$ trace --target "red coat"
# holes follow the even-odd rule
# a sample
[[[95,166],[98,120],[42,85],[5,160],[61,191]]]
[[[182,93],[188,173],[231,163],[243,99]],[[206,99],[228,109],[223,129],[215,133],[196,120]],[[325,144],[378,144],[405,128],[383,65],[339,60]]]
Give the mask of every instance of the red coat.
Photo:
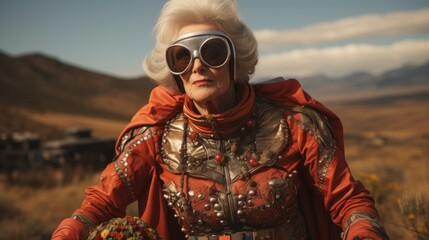
[[[113,217],[125,216],[126,205],[137,199],[142,219],[157,229],[163,239],[183,239],[183,235],[172,212],[166,205],[162,189],[162,183],[169,179],[179,182],[178,175],[170,172],[160,158],[160,152],[159,143],[163,133],[165,123],[178,113],[186,109],[185,96],[172,94],[162,87],[158,87],[153,90],[148,104],[138,111],[121,135],[116,146],[119,156],[116,162],[108,165],[101,175],[99,184],[86,190],[87,196],[79,209],[75,213],[83,214],[98,223],[107,221]],[[351,214],[357,212],[363,212],[378,219],[373,199],[360,183],[353,179],[344,157],[343,129],[340,121],[336,115],[305,93],[296,79],[274,83],[254,85],[250,89],[251,93],[289,107],[303,106],[315,109],[326,117],[336,144],[335,155],[325,164],[327,169],[321,169],[318,163],[318,143],[299,122],[289,121],[291,144],[283,154],[287,157],[277,163],[283,167],[297,169],[303,173],[298,197],[300,207],[305,219],[310,238],[325,240],[340,239],[341,227],[345,225]],[[74,221],[66,219],[58,228],[52,237],[63,236],[68,232],[78,232],[82,230],[82,226]],[[139,128],[145,126],[151,126],[152,134],[139,141],[140,133],[134,133],[136,139],[129,141],[127,137],[131,130]],[[359,221],[350,229],[371,228],[367,221]],[[285,110],[286,114],[294,114]]]

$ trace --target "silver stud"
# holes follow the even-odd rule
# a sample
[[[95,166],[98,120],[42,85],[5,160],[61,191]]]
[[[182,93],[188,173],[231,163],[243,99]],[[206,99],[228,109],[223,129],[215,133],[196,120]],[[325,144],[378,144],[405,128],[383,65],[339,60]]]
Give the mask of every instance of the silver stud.
[[[175,195],[179,198],[183,197],[186,195],[182,192],[179,192]]]
[[[214,204],[214,209],[218,211],[220,211],[222,208],[220,204],[219,203],[215,203],[217,204]]]
[[[285,182],[283,179],[279,178],[274,178],[270,180],[269,181],[269,185],[274,188],[278,188],[284,186]]]

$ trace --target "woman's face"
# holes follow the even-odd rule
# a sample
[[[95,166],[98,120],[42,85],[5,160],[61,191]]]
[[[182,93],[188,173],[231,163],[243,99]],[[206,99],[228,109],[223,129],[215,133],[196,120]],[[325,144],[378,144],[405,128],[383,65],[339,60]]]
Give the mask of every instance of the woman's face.
[[[203,107],[218,106],[223,107],[228,106],[235,101],[235,97],[233,80],[230,79],[229,60],[226,64],[219,68],[211,68],[205,65],[199,58],[195,58],[193,64],[188,71],[180,75],[187,95],[198,105]],[[189,33],[207,30],[221,31],[218,28],[212,25],[204,24],[193,24],[191,25],[187,25],[180,29],[179,36]],[[221,108],[216,111],[222,110]]]

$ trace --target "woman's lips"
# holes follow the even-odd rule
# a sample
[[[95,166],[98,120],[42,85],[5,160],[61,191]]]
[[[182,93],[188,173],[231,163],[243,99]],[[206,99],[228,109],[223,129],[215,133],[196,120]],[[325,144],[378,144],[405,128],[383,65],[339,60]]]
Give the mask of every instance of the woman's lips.
[[[206,79],[200,79],[202,80],[197,80],[192,83],[194,85],[204,85],[210,82],[210,80]]]

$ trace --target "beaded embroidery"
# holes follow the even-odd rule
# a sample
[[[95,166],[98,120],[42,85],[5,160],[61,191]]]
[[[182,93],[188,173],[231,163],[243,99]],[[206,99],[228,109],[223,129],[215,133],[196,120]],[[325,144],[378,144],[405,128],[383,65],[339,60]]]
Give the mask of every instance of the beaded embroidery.
[[[319,158],[317,163],[318,175],[318,186],[319,190],[322,190],[323,184],[325,178],[330,165],[335,155],[336,151],[336,143],[329,129],[329,126],[325,123],[320,123],[314,122],[313,123],[314,119],[307,118],[306,113],[310,113],[318,116],[319,122],[322,116],[316,111],[306,107],[303,112],[304,107],[300,107],[301,116],[302,120],[298,120],[298,119],[289,115],[287,118],[289,121],[293,121],[298,127],[304,130],[317,142],[319,146],[318,153]],[[324,135],[320,134],[323,130]],[[297,108],[292,109],[297,111]]]
[[[248,136],[230,138],[220,141],[212,136],[204,136],[193,138],[193,129],[188,129],[185,118],[183,114],[179,114],[166,124],[163,137],[161,149],[162,159],[172,173],[181,173],[184,171],[188,174],[195,176],[201,176],[225,185],[222,166],[216,158],[219,151],[219,144],[222,144],[226,154],[222,157],[228,158],[228,167],[230,171],[232,182],[238,180],[240,176],[244,176],[256,171],[262,167],[274,165],[287,145],[289,140],[289,133],[287,124],[284,120],[284,114],[280,109],[265,102],[259,103],[257,107],[258,111],[255,121],[258,125],[254,137],[251,132]],[[186,151],[185,162],[182,162],[181,152],[183,147]],[[187,135],[184,142],[182,136]],[[243,127],[242,132],[248,132]],[[186,143],[186,147],[181,145]]]
[[[266,102],[257,102],[257,111],[254,121],[247,122],[252,126],[245,126],[244,132],[250,134],[239,137],[223,139],[224,152],[227,159],[223,162],[216,161],[216,155],[219,151],[219,140],[211,136],[207,136],[195,133],[189,128],[183,115],[179,114],[166,124],[161,147],[162,159],[170,171],[177,174],[179,179],[176,183],[172,181],[164,183],[164,197],[170,207],[174,209],[183,231],[190,235],[213,234],[234,229],[244,229],[265,228],[290,223],[287,228],[291,231],[287,234],[288,239],[297,239],[296,234],[305,234],[305,224],[299,211],[297,196],[300,180],[298,171],[285,169],[274,164],[281,158],[289,141],[289,131],[283,110],[276,106]],[[223,186],[219,188],[209,187],[202,188],[197,184],[191,187],[189,182],[184,187],[183,182],[193,177],[209,179]],[[273,166],[266,169],[267,179],[257,182],[253,181],[253,173],[266,166]],[[231,187],[239,179],[244,180],[244,185],[238,189]],[[248,129],[253,129],[254,124],[256,130],[254,138]],[[254,156],[256,164],[250,163]],[[292,226],[297,222],[299,226]]]
[[[153,137],[152,132],[150,129],[145,127],[143,132],[144,134],[143,136],[139,137],[136,141],[129,143],[125,151],[122,152],[119,156],[114,162],[114,166],[116,171],[121,179],[121,180],[126,187],[130,194],[132,199],[136,199],[134,192],[132,189],[131,184],[131,180],[129,175],[128,172],[132,170],[128,168],[128,158],[135,147],[136,147],[145,141]],[[130,140],[130,137],[127,135],[125,135],[125,140]]]

